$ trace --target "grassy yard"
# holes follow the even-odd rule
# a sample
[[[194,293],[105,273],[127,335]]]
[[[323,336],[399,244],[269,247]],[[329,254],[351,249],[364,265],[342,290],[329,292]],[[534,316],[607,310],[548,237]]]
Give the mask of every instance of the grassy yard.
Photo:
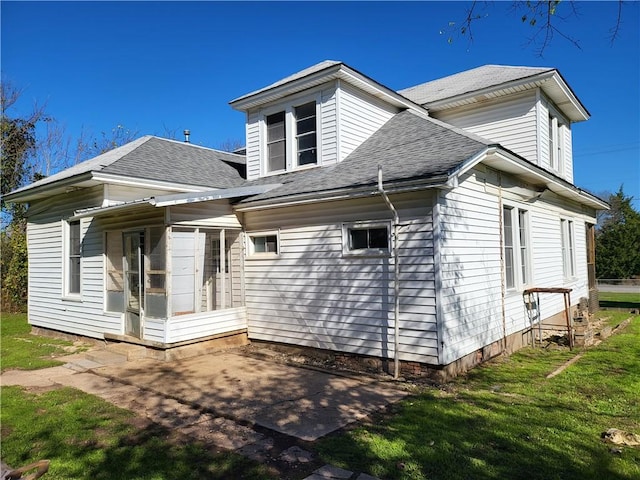
[[[72,347],[72,342],[37,336],[30,334],[30,327],[27,322],[25,314],[10,314],[2,313],[0,324],[0,340],[1,344],[0,355],[0,366],[1,370],[15,369],[32,370],[63,364],[51,357],[65,355],[65,347]]]
[[[42,459],[51,459],[51,466],[45,478],[49,480],[78,479],[229,479],[233,478],[260,479],[274,479],[267,468],[233,453],[221,453],[208,450],[205,446],[178,436],[163,428],[139,419],[129,412],[118,408],[99,398],[71,388],[26,390],[18,387],[2,387],[0,397],[0,456],[7,464],[17,467]],[[1,325],[1,354],[2,368],[35,369],[61,364],[50,359],[51,355],[64,353],[64,348],[72,343],[30,335],[25,315],[3,315]]]
[[[608,308],[622,308],[627,309],[636,308],[640,308],[640,293],[627,293],[605,292],[600,292],[598,294],[600,306]]]
[[[550,379],[545,377],[579,352],[564,350],[526,349],[506,359],[500,359],[477,369],[438,390],[427,389],[399,405],[394,414],[382,416],[370,424],[320,441],[319,448],[324,460],[352,470],[361,470],[384,479],[558,479],[567,480],[640,479],[640,447],[622,447],[620,454],[610,452],[611,446],[601,441],[601,433],[612,427],[640,434],[640,317],[635,317],[631,325],[599,346],[586,351],[581,359],[562,373]],[[622,321],[628,314],[606,312],[614,323]]]

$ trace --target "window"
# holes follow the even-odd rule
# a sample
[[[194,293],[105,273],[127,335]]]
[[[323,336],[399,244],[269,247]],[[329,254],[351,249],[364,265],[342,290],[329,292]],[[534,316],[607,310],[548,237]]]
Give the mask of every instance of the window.
[[[561,121],[555,116],[550,113],[548,119],[548,123],[549,129],[548,134],[549,162],[550,168],[558,172],[562,170],[564,159],[564,149],[563,145],[564,141],[564,127]]]
[[[67,254],[66,293],[74,295],[80,294],[81,284],[81,247],[80,220],[68,222],[67,235]]]
[[[389,224],[347,224],[343,225],[343,253],[347,255],[369,255],[374,256],[389,255],[390,251],[390,231]]]
[[[570,278],[575,276],[575,247],[573,223],[571,220],[561,219],[561,242],[563,266],[563,273],[565,278]]]
[[[283,111],[266,117],[267,133],[267,172],[281,171],[286,169],[286,140],[285,117],[285,112]]]
[[[279,255],[279,237],[277,232],[269,232],[267,233],[261,233],[249,234],[249,243],[250,255],[260,255],[264,256],[269,255]]]
[[[310,102],[294,108],[296,123],[297,162],[298,166],[313,164],[317,164],[317,153],[316,146],[317,142],[316,129],[316,102]]]
[[[307,102],[292,104],[279,111],[269,111],[263,118],[264,125],[263,140],[265,145],[262,171],[267,174],[272,173],[280,173],[303,167],[317,165],[319,161],[318,136],[319,131],[317,109],[319,97],[311,101],[306,97]]]
[[[528,228],[528,211],[504,205],[502,214],[503,216],[503,244],[504,266],[505,284],[507,289],[515,289],[518,285],[522,285],[530,283],[530,256]]]

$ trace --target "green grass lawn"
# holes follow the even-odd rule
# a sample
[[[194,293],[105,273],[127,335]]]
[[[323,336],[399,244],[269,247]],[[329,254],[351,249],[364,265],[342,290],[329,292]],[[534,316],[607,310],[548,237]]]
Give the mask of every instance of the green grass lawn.
[[[132,413],[118,408],[99,398],[71,388],[63,388],[46,391],[33,391],[15,387],[2,387],[0,395],[0,456],[5,463],[17,467],[42,459],[51,459],[50,469],[44,478],[48,480],[77,479],[233,479],[237,478],[258,479],[273,479],[266,468],[236,454],[210,452],[204,445],[177,437],[167,430],[136,418]],[[47,357],[66,353],[61,347],[70,346],[68,342],[30,335],[25,314],[13,315],[3,314],[1,325],[1,353],[2,369],[36,369],[62,364]]]
[[[640,308],[640,293],[627,293],[605,292],[599,292],[598,294],[600,307],[606,308],[623,308],[625,309]]]
[[[0,340],[1,344],[0,355],[0,366],[2,370],[14,369],[33,370],[62,364],[62,362],[53,359],[52,356],[58,356],[66,354],[64,348],[74,345],[67,341],[31,335],[29,326],[26,320],[26,314],[10,314],[2,313],[0,324]]]
[[[353,470],[360,470],[385,479],[534,479],[590,480],[640,478],[640,447],[622,447],[622,454],[610,453],[611,446],[601,441],[601,433],[612,427],[640,434],[640,317],[636,317],[631,325],[599,346],[589,349],[580,360],[559,375],[547,380],[548,374],[578,353],[560,350],[525,349],[505,359],[500,359],[478,368],[440,389],[428,389],[401,403],[393,414],[378,417],[372,424],[321,440],[318,447],[325,461]],[[606,312],[615,324],[630,315],[619,312]]]
[[[172,437],[169,431],[153,424],[143,424],[129,412],[118,408],[101,399],[70,388],[62,388],[41,393],[27,392],[18,387],[2,387],[0,418],[1,434],[0,454],[4,462],[16,467],[42,459],[51,459],[50,469],[44,478],[51,480],[89,479],[93,480],[176,479],[272,479],[266,468],[237,454],[212,452],[197,442]]]

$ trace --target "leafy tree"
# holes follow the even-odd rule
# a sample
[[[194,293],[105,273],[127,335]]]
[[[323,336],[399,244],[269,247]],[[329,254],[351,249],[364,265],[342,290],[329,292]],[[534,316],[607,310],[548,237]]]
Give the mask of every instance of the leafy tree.
[[[634,209],[632,205],[633,197],[625,195],[621,186],[617,193],[610,195],[608,199],[611,209],[603,215],[596,236],[596,270],[598,278],[621,279],[636,277],[640,277],[640,213]]]

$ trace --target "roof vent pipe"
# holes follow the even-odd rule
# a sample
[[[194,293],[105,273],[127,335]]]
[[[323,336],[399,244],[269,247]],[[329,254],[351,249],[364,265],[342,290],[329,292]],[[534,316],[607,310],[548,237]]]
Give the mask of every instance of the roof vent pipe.
[[[190,143],[189,137],[190,135],[190,131],[189,129],[185,129],[183,132],[185,138],[184,141],[186,143]]]
[[[399,239],[398,235],[399,231],[399,215],[396,209],[392,203],[383,187],[382,178],[382,168],[379,164],[378,169],[378,190],[385,202],[388,208],[393,215],[393,224],[392,247],[394,262],[394,370],[393,379],[399,379],[399,337],[400,333],[399,320],[399,311],[400,303],[399,296],[400,292],[399,283],[399,253],[398,249]]]

